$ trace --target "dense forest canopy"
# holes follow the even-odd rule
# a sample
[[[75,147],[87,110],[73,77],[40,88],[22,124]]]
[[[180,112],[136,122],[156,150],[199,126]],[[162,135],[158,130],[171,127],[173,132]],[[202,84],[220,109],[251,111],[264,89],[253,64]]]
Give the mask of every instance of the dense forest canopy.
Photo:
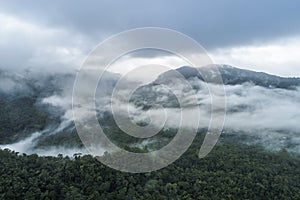
[[[300,199],[300,155],[293,155],[283,150],[279,152],[269,152],[258,146],[249,146],[244,144],[223,142],[219,143],[206,158],[200,160],[197,156],[199,137],[184,155],[174,163],[163,169],[149,173],[137,174],[126,173],[114,170],[104,165],[91,155],[75,155],[71,158],[60,155],[56,157],[40,157],[36,154],[30,155],[23,154],[5,149],[0,151],[0,199],[253,199]]]

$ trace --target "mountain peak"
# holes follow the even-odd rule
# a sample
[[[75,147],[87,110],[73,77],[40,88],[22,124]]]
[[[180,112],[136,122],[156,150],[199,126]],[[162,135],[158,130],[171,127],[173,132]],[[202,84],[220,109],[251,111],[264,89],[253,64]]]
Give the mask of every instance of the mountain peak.
[[[300,86],[300,78],[287,78],[274,75],[268,74],[264,72],[258,72],[245,69],[242,69],[225,64],[215,64],[196,68],[188,66],[184,66],[180,67],[175,70],[170,70],[160,75],[155,82],[160,82],[164,79],[163,83],[167,80],[176,76],[176,71],[183,75],[186,79],[193,78],[199,78],[200,80],[204,80],[203,77],[210,82],[214,83],[214,79],[218,74],[222,77],[224,85],[229,85],[242,84],[248,82],[252,83],[252,84],[264,87],[271,88],[279,88],[292,89],[296,86]]]

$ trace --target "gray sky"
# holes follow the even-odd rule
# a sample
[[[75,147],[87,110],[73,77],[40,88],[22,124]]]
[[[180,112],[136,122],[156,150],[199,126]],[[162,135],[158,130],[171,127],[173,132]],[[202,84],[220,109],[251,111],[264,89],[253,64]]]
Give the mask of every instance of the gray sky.
[[[84,58],[96,45],[107,37],[128,29],[149,26],[170,28],[181,32],[195,39],[206,49],[213,60],[217,63],[231,64],[241,68],[251,69],[286,76],[300,76],[300,1],[293,0],[281,1],[271,0],[267,1],[236,1],[232,0],[188,1],[84,1],[38,1],[29,0],[25,1],[3,1],[0,4],[0,68],[21,69],[31,67],[61,70],[80,66]]]

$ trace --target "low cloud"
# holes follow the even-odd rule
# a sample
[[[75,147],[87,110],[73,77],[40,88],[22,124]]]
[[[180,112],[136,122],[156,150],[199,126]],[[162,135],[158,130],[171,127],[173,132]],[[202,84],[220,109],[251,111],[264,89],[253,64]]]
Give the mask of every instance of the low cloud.
[[[291,89],[269,88],[254,85],[246,82],[247,83],[236,85],[225,85],[227,107],[223,135],[236,137],[245,136],[245,138],[240,141],[248,143],[260,144],[272,149],[278,149],[285,148],[295,152],[300,152],[300,127],[299,123],[300,115],[300,88]],[[97,112],[101,118],[101,113],[111,112],[111,105],[116,113],[122,116],[128,116],[133,123],[145,123],[153,124],[159,127],[163,124],[165,129],[174,128],[181,126],[188,129],[194,125],[192,120],[187,120],[180,124],[182,113],[192,119],[199,118],[199,128],[207,128],[210,121],[211,112],[218,112],[218,110],[211,110],[211,95],[218,97],[221,85],[213,84],[209,87],[217,90],[208,91],[205,83],[195,77],[187,80],[192,87],[189,88],[182,85],[174,79],[169,83],[174,85],[171,90],[162,85],[151,85],[150,89],[141,92],[141,96],[137,95],[132,97],[139,98],[143,97],[140,102],[149,103],[153,105],[147,109],[128,101],[126,87],[123,87],[122,95],[117,98],[111,99],[111,95],[115,84],[120,76],[108,72],[107,77],[102,80],[103,87],[98,88],[96,95]],[[73,84],[65,84],[58,92],[40,99],[40,103],[47,107],[56,107],[62,110],[62,114],[60,118],[60,124],[49,130],[45,130],[43,134],[56,134],[68,128],[74,129],[73,118],[73,113],[71,104],[72,100],[72,91],[69,87]],[[46,150],[38,150],[31,148],[42,134],[37,132],[25,139],[13,144],[3,145],[21,152],[39,152],[43,155],[47,155]],[[81,113],[83,118],[89,117],[93,111],[91,106],[83,104],[78,108],[86,111]],[[53,147],[49,146],[48,151],[56,153],[64,148],[62,147]],[[174,94],[182,100],[181,108],[178,107],[178,102],[174,100]],[[200,116],[196,116],[194,110],[197,106],[200,110]],[[74,148],[65,151],[70,153],[78,150]],[[128,79],[128,85],[132,84]]]
[[[226,118],[223,131],[224,137],[232,135],[236,137],[243,135],[248,138],[241,142],[247,142],[264,145],[268,148],[277,150],[282,148],[286,148],[292,151],[300,152],[300,147],[299,143],[300,139],[300,126],[299,122],[300,116],[300,87],[293,90],[274,88],[272,89],[254,85],[250,83],[246,83],[241,85],[225,85],[227,107],[226,108]],[[129,106],[124,102],[120,101],[113,104],[119,108],[118,114],[128,115],[128,108],[132,120],[137,123],[143,119],[149,122],[149,116],[153,117],[151,123],[155,123],[160,127],[162,118],[165,120],[165,128],[178,128],[178,126],[183,126],[188,129],[193,124],[185,123],[180,125],[181,115],[185,114],[190,117],[191,121],[195,118],[193,110],[197,104],[200,108],[200,128],[207,128],[210,121],[211,112],[218,112],[211,110],[211,102],[210,95],[219,95],[211,91],[211,94],[204,88],[195,92],[194,96],[191,95],[191,91],[181,92],[180,97],[184,99],[182,107],[178,109],[177,104],[170,105],[170,91],[166,91],[162,86],[154,86],[158,88],[161,87],[161,90],[157,89],[152,91],[157,92],[157,98],[149,100],[154,106],[148,110],[144,110],[133,106]],[[162,110],[154,105],[168,105]],[[198,85],[206,85],[201,80],[197,80]],[[190,80],[194,85],[196,80]],[[222,87],[219,84],[212,87]],[[199,100],[196,102],[194,101],[195,97]]]

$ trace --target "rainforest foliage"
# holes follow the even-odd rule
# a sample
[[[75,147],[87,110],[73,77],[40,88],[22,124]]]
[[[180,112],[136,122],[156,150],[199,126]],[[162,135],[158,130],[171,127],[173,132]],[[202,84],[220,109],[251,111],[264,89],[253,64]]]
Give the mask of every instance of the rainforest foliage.
[[[130,200],[135,199],[300,199],[300,158],[296,155],[292,155],[285,151],[277,152],[269,152],[260,147],[236,143],[219,143],[206,158],[200,160],[197,156],[199,145],[194,143],[184,155],[174,163],[163,169],[151,173],[137,174],[126,173],[114,170],[100,163],[97,159],[90,155],[75,155],[71,158],[60,155],[56,157],[40,157],[36,154],[28,155],[8,150],[0,150],[0,199],[126,199]]]

